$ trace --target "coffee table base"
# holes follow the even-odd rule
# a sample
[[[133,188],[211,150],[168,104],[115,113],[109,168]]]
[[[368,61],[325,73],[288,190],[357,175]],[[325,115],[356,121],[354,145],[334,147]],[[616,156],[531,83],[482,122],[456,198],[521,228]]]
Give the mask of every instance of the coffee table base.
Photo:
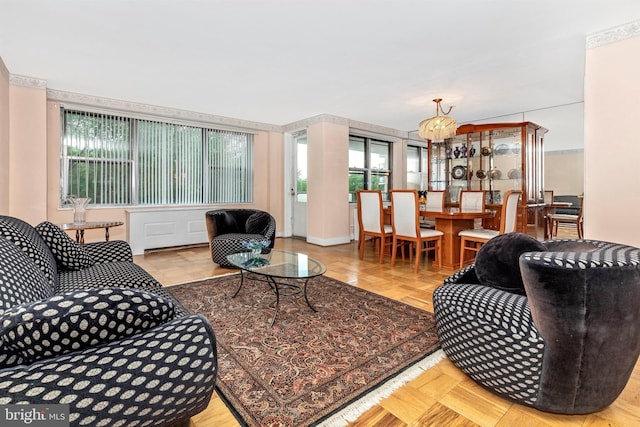
[[[292,283],[284,283],[276,281],[274,277],[267,275],[261,275],[257,273],[247,273],[247,279],[251,279],[259,281],[266,282],[271,288],[275,292],[276,298],[274,314],[269,327],[273,327],[279,311],[280,295],[287,296],[295,295],[302,292],[304,296],[306,303],[313,312],[317,312],[317,310],[310,302],[307,295],[307,285],[309,281],[309,278],[301,279],[289,279],[292,280],[304,280],[304,284],[302,286]],[[244,271],[240,270],[241,280],[238,288],[231,298],[235,298],[240,291],[244,283],[245,275]]]

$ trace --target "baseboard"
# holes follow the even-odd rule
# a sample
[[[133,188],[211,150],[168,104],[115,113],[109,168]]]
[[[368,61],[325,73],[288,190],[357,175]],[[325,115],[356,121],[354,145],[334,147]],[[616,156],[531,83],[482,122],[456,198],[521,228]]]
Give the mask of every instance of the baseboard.
[[[321,246],[332,246],[350,243],[351,240],[349,236],[338,237],[329,239],[324,239],[311,236],[307,236],[306,241],[309,243]]]

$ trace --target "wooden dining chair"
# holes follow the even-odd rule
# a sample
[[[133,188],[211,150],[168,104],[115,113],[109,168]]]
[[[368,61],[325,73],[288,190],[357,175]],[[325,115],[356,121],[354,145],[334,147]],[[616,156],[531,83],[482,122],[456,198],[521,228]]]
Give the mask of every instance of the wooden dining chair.
[[[425,208],[426,211],[440,212],[444,210],[445,203],[445,199],[446,191],[439,191],[433,190],[427,192]],[[424,217],[420,216],[420,226],[426,228],[435,228],[435,218]]]
[[[465,251],[471,251],[477,254],[482,245],[497,235],[515,231],[517,222],[518,202],[522,191],[507,191],[504,200],[501,211],[500,230],[478,229],[461,230],[458,234],[461,238],[460,250],[460,268],[462,268],[465,261],[464,259]]]
[[[392,231],[392,226],[384,223],[382,195],[381,190],[357,190],[356,193],[359,227],[359,259],[364,259],[365,239],[368,236],[374,239],[374,242],[379,253],[379,262],[383,263],[386,249],[391,246],[393,240]]]
[[[442,231],[420,228],[419,217],[420,213],[419,206],[418,194],[416,190],[391,190],[392,212],[392,220],[393,240],[391,265],[394,266],[395,262],[398,244],[402,242],[410,242],[414,245],[416,258],[415,263],[415,272],[418,272],[422,252],[434,251],[436,259],[440,268],[442,267],[442,239],[443,235]],[[435,246],[430,246],[432,242]]]
[[[483,212],[485,209],[485,197],[486,191],[482,190],[462,190],[460,193],[459,204],[461,212]]]
[[[552,237],[557,235],[558,227],[559,223],[575,224],[579,239],[583,239],[583,197],[579,195],[579,210],[577,215],[567,214],[553,214],[549,215],[548,221],[550,225],[550,229],[552,232]]]

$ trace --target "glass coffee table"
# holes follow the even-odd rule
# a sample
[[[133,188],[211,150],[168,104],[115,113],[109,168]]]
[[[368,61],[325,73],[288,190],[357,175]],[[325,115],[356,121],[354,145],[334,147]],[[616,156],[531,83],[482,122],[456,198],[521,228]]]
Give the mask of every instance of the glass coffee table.
[[[255,255],[250,252],[242,252],[228,255],[227,260],[236,267],[240,268],[241,276],[241,282],[232,298],[238,295],[244,283],[245,276],[268,283],[276,295],[275,310],[270,326],[272,327],[278,314],[281,295],[286,296],[302,293],[308,306],[315,312],[317,311],[310,302],[307,296],[307,284],[311,278],[322,275],[326,272],[326,268],[321,262],[302,253],[272,249],[266,254]],[[284,283],[282,279],[289,279]]]

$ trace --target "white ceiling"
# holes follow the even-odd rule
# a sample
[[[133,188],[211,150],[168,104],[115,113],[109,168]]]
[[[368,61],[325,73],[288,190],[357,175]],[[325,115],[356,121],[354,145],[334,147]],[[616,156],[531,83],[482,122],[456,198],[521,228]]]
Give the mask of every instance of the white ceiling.
[[[280,125],[324,113],[407,131],[415,130],[419,121],[436,113],[432,98],[443,97],[443,106],[456,105],[452,113],[461,123],[583,101],[583,84],[586,36],[640,18],[640,0],[166,0],[0,0],[0,56],[12,74],[46,79],[48,88]]]

